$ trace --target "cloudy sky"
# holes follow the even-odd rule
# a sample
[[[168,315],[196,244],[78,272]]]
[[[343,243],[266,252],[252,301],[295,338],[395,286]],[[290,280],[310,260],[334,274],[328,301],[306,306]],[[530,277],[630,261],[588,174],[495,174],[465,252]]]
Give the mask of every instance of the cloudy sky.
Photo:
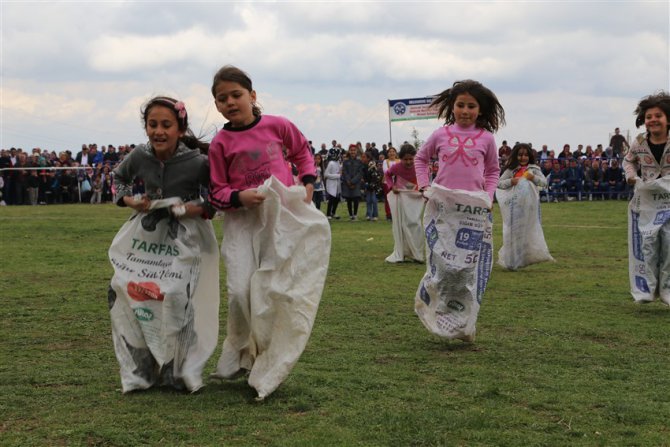
[[[372,141],[402,143],[415,128],[422,140],[442,124],[435,119],[389,123],[387,100],[429,96],[448,88],[456,80],[474,78],[494,90],[505,109],[508,124],[497,133],[496,140],[525,141],[558,149],[564,144],[607,144],[614,126],[635,135],[633,110],[640,98],[660,89],[670,89],[670,1],[639,1],[363,2],[243,2],[61,1],[39,2],[1,0],[1,113],[0,146],[78,151],[82,143],[115,144],[145,142],[139,111],[142,103],[155,94],[169,94],[185,101],[194,131],[209,140],[224,121],[214,108],[210,91],[212,76],[221,65],[235,64],[250,74],[264,113],[283,115],[291,119],[316,146],[335,139],[343,143]]]

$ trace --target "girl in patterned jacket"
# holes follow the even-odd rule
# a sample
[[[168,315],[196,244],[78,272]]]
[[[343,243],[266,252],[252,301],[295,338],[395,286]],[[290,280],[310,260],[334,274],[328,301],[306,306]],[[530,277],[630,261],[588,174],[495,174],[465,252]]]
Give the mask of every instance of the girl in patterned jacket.
[[[644,124],[647,131],[638,135],[625,155],[623,163],[627,184],[635,186],[635,193],[629,205],[629,272],[631,292],[637,302],[650,302],[659,297],[666,305],[670,305],[670,198],[670,137],[670,94],[664,90],[641,99],[635,111],[637,128]]]

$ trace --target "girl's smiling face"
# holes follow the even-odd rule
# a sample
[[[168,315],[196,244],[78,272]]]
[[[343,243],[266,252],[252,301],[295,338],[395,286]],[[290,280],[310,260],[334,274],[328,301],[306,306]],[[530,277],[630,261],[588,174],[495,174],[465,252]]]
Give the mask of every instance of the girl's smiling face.
[[[463,127],[468,127],[474,125],[480,113],[480,106],[476,99],[468,93],[458,94],[454,103],[453,112],[455,123]]]
[[[658,107],[653,107],[646,110],[645,115],[645,126],[649,133],[654,136],[658,137],[662,137],[667,136],[668,130],[668,118],[662,110]]]
[[[145,130],[158,159],[165,160],[171,157],[174,153],[177,147],[179,138],[185,133],[180,130],[174,110],[162,105],[153,105],[147,114]]]
[[[518,160],[520,166],[527,166],[529,162],[529,156],[528,151],[524,148],[520,149],[517,155]]]
[[[254,122],[255,116],[253,113],[253,105],[256,100],[256,92],[248,90],[238,83],[229,81],[221,81],[216,85],[215,92],[215,104],[218,111],[230,122],[232,127],[244,127]]]

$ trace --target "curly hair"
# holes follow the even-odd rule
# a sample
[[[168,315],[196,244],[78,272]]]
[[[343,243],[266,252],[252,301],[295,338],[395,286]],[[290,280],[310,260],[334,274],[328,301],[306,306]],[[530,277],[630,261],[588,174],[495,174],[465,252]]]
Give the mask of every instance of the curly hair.
[[[635,123],[638,128],[644,124],[646,112],[651,108],[657,107],[661,109],[669,122],[670,120],[670,94],[666,91],[661,90],[654,94],[642,98],[638,104],[634,112],[636,119]],[[668,130],[670,130],[670,122],[668,124]]]

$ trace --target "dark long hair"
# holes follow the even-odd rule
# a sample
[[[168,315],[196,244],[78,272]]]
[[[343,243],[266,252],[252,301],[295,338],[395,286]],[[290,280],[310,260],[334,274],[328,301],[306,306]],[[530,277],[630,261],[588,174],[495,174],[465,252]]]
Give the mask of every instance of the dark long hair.
[[[444,91],[437,95],[431,104],[431,107],[438,106],[438,116],[445,119],[447,125],[455,123],[455,119],[453,114],[454,104],[458,95],[467,93],[474,97],[479,104],[480,114],[477,118],[476,123],[476,127],[485,129],[493,133],[505,124],[505,113],[503,108],[496,96],[492,91],[477,81],[468,79],[454,82],[452,87]]]
[[[519,165],[518,154],[521,149],[526,149],[529,158],[528,165],[536,163],[535,155],[530,145],[526,143],[516,143],[511,152],[503,169],[503,170],[512,170],[516,169]]]
[[[417,152],[415,147],[411,144],[409,143],[405,143],[400,147],[400,151],[398,155],[398,158],[402,160],[404,156],[409,154],[410,155],[415,156]]]

